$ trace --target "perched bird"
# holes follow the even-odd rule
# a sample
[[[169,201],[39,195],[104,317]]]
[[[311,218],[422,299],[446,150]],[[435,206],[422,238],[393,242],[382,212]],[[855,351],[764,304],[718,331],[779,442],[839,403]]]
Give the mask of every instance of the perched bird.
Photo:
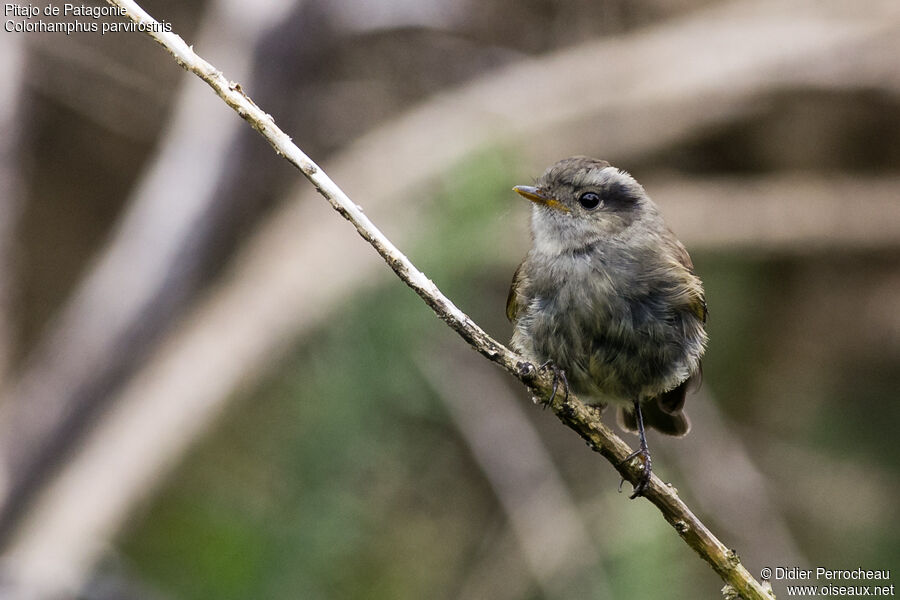
[[[684,436],[691,427],[683,409],[687,387],[700,376],[700,361],[707,340],[705,329],[707,310],[701,279],[695,274],[688,252],[664,222],[659,210],[633,176],[601,160],[578,156],[558,161],[531,186],[517,186],[512,189],[532,202],[531,222],[532,246],[514,275],[507,302],[507,315],[514,325],[512,348],[533,364],[552,366],[566,387],[593,405],[618,405],[618,421],[625,430],[639,433],[640,447],[627,459],[642,456],[644,468],[631,498],[641,495],[649,481],[652,467],[644,430],[645,424],[669,435]]]

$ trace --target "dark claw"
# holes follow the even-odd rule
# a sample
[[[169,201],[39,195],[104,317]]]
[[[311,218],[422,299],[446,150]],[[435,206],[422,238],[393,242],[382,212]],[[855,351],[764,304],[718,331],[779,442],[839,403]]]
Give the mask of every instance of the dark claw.
[[[642,458],[643,466],[642,472],[637,482],[634,487],[633,492],[629,498],[634,499],[642,495],[650,481],[652,470],[652,463],[649,451],[646,447],[633,452],[620,462],[618,466],[622,465],[639,456]],[[619,485],[618,490],[621,493],[625,479],[622,478]]]
[[[636,421],[638,426],[639,442],[639,449],[633,452],[620,462],[617,466],[621,466],[634,458],[639,456],[642,458],[643,466],[642,472],[635,485],[630,499],[634,499],[642,495],[650,481],[652,470],[652,465],[651,458],[647,444],[643,421],[639,402],[635,400],[634,407]],[[625,480],[624,477],[620,482],[618,489],[620,493]]]
[[[516,366],[521,376],[526,377],[530,377],[534,373],[535,369],[534,365],[529,362],[517,362]]]
[[[546,404],[547,406],[553,403],[557,393],[560,380],[562,380],[564,392],[564,402],[568,400],[569,394],[569,385],[564,371],[555,365],[552,361],[548,360],[538,368],[542,371],[548,368],[553,374],[553,382],[551,395]]]

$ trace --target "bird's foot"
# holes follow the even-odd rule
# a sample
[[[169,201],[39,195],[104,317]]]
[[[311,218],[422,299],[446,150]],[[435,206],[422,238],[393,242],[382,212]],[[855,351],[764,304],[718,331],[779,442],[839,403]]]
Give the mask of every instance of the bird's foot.
[[[559,383],[562,382],[564,393],[563,403],[569,398],[569,385],[564,371],[553,363],[550,359],[538,367],[538,371],[543,371],[548,370],[552,372],[553,376],[553,382],[551,395],[544,407],[551,405],[556,397],[558,391]]]
[[[633,491],[629,498],[632,499],[642,496],[650,480],[652,472],[652,462],[649,450],[644,443],[642,447],[630,454],[617,465],[620,466],[628,462],[637,457],[641,458],[643,466],[640,476],[634,486]],[[621,493],[625,479],[622,478],[619,485],[618,490]]]

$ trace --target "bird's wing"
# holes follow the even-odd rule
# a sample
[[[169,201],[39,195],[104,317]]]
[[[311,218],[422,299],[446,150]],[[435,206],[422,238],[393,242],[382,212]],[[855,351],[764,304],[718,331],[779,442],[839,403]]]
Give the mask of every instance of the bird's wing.
[[[521,286],[522,286],[524,277],[523,270],[524,260],[517,268],[513,276],[506,304],[506,315],[510,321],[515,321],[521,307],[519,299]]]
[[[678,265],[685,269],[686,273],[685,299],[689,311],[697,317],[701,322],[705,324],[707,320],[708,312],[705,296],[701,281],[694,272],[694,266],[689,254],[683,244],[670,232],[670,236],[668,240],[674,258]]]

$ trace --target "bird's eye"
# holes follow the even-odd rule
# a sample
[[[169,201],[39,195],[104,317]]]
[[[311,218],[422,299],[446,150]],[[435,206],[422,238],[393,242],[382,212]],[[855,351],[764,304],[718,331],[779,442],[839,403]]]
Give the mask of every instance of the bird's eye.
[[[593,192],[585,192],[580,196],[578,200],[582,207],[588,210],[596,209],[600,202],[600,197],[597,193]]]

